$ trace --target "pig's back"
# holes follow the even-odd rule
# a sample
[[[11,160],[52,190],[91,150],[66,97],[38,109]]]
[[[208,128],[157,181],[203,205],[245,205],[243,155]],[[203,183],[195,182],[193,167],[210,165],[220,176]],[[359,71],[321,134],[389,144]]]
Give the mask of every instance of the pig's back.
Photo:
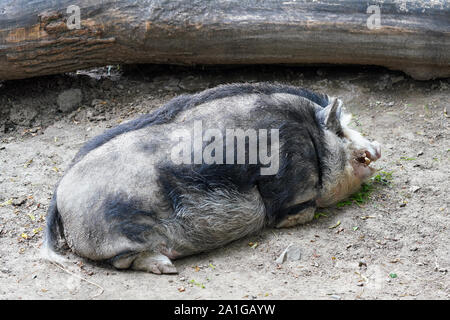
[[[174,118],[184,111],[188,113],[190,109],[197,109],[196,107],[210,103],[215,104],[215,100],[240,96],[246,96],[255,94],[260,95],[266,95],[291,97],[296,96],[308,101],[308,103],[321,107],[325,107],[328,103],[328,96],[324,94],[319,94],[297,87],[278,84],[262,83],[251,84],[246,83],[242,84],[233,84],[223,85],[192,95],[184,95],[176,97],[154,112],[150,114],[142,116],[137,119],[127,122],[106,131],[102,134],[93,138],[84,145],[75,156],[71,164],[71,167],[91,151],[120,135],[133,131],[139,130],[143,128],[172,122]],[[232,108],[241,107],[235,104],[229,106]]]

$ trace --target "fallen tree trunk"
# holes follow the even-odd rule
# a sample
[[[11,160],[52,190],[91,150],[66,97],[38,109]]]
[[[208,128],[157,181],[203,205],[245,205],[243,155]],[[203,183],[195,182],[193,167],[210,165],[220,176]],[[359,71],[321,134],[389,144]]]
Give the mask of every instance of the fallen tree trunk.
[[[284,1],[262,0],[80,0],[0,0],[0,79],[17,79],[72,71],[80,69],[111,64],[151,63],[180,64],[352,64],[377,65],[403,71],[417,79],[427,79],[450,76],[450,3],[445,0],[374,0],[369,3],[378,6],[380,14],[375,10],[368,13],[368,2],[358,0],[288,0]],[[77,6],[80,14],[79,26],[77,26]]]

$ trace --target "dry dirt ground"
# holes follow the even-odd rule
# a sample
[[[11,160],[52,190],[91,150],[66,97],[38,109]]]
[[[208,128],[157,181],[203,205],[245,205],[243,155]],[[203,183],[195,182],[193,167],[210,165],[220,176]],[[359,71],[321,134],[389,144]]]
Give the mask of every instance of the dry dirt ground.
[[[308,299],[450,299],[450,294],[449,137],[450,79],[420,82],[396,72],[375,68],[333,68],[255,67],[192,69],[163,66],[138,66],[124,70],[115,66],[70,74],[0,83],[0,299]],[[268,229],[257,235],[245,238],[217,250],[175,261],[179,274],[162,276],[132,271],[118,271],[106,265],[92,263],[69,253],[70,264],[63,269],[40,259],[39,255],[48,204],[54,187],[72,158],[85,141],[112,126],[153,110],[178,94],[199,91],[222,83],[273,81],[301,86],[341,97],[354,117],[351,125],[382,144],[382,158],[376,165],[380,170],[377,181],[371,181],[369,198],[320,211],[316,219],[305,225],[283,230]],[[62,91],[74,88],[82,89],[82,103],[75,111],[62,112],[58,110],[57,98]],[[300,259],[277,264],[275,260],[290,243],[300,250]]]

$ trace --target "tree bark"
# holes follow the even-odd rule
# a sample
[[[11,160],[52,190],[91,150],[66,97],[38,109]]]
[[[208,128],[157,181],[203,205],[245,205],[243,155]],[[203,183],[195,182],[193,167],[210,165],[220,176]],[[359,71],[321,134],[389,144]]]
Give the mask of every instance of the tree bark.
[[[17,79],[72,71],[85,68],[114,64],[151,63],[180,64],[353,64],[386,66],[391,69],[401,70],[417,79],[427,79],[450,76],[450,2],[445,0],[374,0],[370,1],[348,0],[165,0],[0,0],[0,80]],[[368,20],[373,13],[367,13],[369,4],[380,7],[380,28],[368,28]],[[73,12],[66,10],[71,4],[80,7],[80,28],[70,29]]]

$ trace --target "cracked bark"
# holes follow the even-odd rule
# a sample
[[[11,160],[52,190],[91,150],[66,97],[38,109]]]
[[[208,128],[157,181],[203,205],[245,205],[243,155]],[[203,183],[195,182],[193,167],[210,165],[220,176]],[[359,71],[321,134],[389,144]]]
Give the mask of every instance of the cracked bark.
[[[417,79],[427,79],[450,76],[450,2],[443,0],[425,1],[419,0],[406,2],[398,0],[370,1],[372,5],[381,5],[381,28],[370,30],[367,26],[367,2],[358,0],[309,0],[286,1],[264,0],[140,0],[0,0],[0,80],[17,79],[72,71],[80,69],[111,64],[152,63],[183,64],[348,64],[377,65],[403,71]],[[69,30],[66,19],[72,14],[66,11],[70,5],[79,5],[81,16],[81,28]]]

